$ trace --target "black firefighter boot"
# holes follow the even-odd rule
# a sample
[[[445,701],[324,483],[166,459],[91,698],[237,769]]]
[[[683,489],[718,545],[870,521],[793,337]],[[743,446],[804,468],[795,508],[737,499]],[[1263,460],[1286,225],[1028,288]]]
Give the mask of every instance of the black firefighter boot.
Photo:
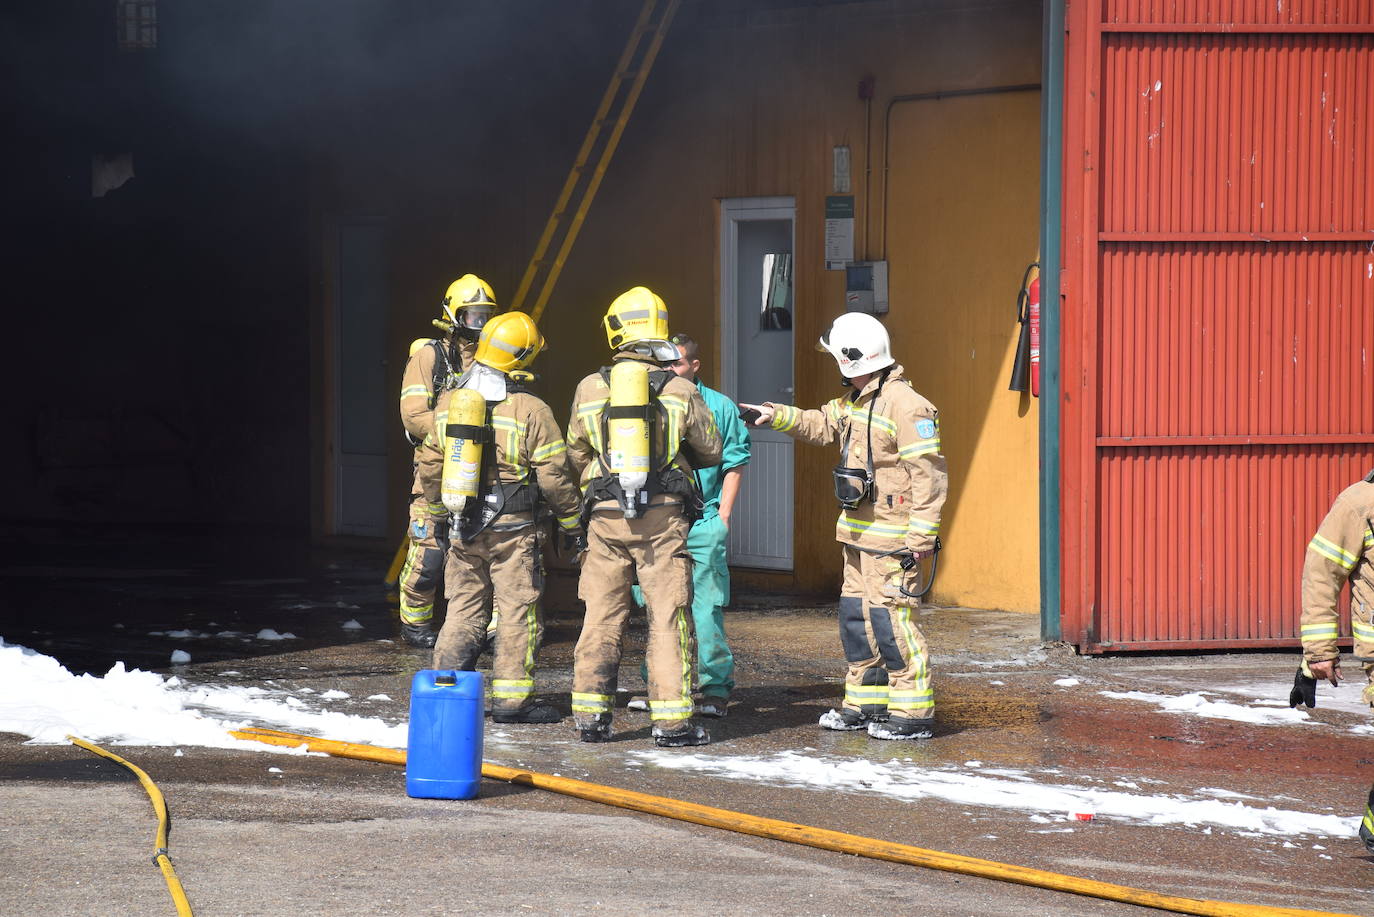
[[[404,643],[413,647],[425,649],[432,649],[436,642],[436,634],[429,622],[423,622],[419,624],[410,624],[402,619],[401,624],[401,635]]]
[[[1359,831],[1359,835],[1368,850],[1374,854],[1374,787],[1371,788],[1366,807]]]
[[[652,735],[658,747],[683,747],[709,744],[710,740],[709,734],[703,727],[693,724],[689,721],[681,727],[670,731],[664,730],[655,724],[652,729]]]
[[[608,712],[591,715],[576,715],[575,719],[580,741],[592,743],[609,742],[611,737],[611,716]]]

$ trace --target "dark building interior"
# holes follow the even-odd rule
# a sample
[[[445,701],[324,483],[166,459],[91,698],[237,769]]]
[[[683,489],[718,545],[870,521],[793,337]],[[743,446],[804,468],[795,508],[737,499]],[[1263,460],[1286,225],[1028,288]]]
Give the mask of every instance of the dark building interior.
[[[238,528],[303,536],[310,532],[310,454],[312,210],[333,183],[347,185],[360,206],[439,221],[482,219],[509,194],[551,196],[506,172],[501,150],[524,141],[575,147],[596,94],[579,88],[602,80],[624,35],[577,34],[566,4],[483,2],[190,2],[126,3],[61,0],[9,8],[2,40],[11,129],[4,151],[8,181],[11,328],[4,415],[11,447],[4,452],[5,519],[14,525],[169,526],[200,531]],[[540,28],[556,4],[560,29]]]

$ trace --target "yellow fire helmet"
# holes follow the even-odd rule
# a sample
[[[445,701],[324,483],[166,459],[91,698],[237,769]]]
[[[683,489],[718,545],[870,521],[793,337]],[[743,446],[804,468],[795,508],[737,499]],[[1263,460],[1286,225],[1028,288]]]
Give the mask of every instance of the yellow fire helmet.
[[[523,312],[508,312],[493,318],[482,328],[474,358],[476,362],[505,373],[510,373],[520,370],[529,365],[546,346],[545,342],[532,318]]]
[[[642,341],[666,342],[669,336],[668,313],[664,300],[646,287],[636,286],[617,297],[611,304],[603,319],[603,323],[610,347],[614,350],[620,350],[631,344]]]
[[[442,317],[434,320],[435,325],[446,331],[459,331],[474,339],[497,309],[493,290],[487,282],[473,274],[466,274],[450,284],[441,303]]]

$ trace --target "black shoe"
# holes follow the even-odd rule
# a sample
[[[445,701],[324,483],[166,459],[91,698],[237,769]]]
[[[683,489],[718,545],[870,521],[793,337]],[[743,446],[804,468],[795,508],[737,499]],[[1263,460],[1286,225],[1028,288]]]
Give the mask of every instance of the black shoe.
[[[428,622],[416,625],[401,621],[401,637],[407,645],[418,648],[431,649],[436,645],[436,634]]]
[[[563,718],[562,714],[554,707],[547,705],[531,705],[515,711],[492,711],[492,721],[498,723],[545,724],[560,722]]]
[[[868,724],[868,733],[871,737],[888,740],[915,740],[933,737],[934,720],[910,718],[899,716],[890,716],[885,722],[873,721]]]
[[[591,743],[609,742],[611,737],[611,717],[607,714],[598,714],[591,717],[577,717],[576,720],[580,741]]]
[[[652,733],[655,743],[659,747],[680,747],[706,745],[710,742],[709,733],[701,726],[689,724],[687,726],[671,732],[665,732],[657,726],[653,726]]]

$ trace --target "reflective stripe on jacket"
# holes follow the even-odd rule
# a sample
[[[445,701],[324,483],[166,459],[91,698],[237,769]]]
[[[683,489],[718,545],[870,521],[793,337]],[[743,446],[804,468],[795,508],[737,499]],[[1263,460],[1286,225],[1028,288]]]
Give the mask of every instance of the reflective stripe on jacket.
[[[914,551],[930,550],[938,533],[947,486],[946,462],[940,451],[938,410],[912,388],[900,365],[893,365],[879,391],[880,373],[858,393],[834,399],[819,409],[804,410],[790,405],[776,405],[771,427],[812,445],[844,444],[848,428],[848,443],[839,463],[849,468],[867,468],[870,418],[874,483],[873,497],[855,509],[841,511],[836,530],[837,541],[875,551],[897,550],[905,546]]]

